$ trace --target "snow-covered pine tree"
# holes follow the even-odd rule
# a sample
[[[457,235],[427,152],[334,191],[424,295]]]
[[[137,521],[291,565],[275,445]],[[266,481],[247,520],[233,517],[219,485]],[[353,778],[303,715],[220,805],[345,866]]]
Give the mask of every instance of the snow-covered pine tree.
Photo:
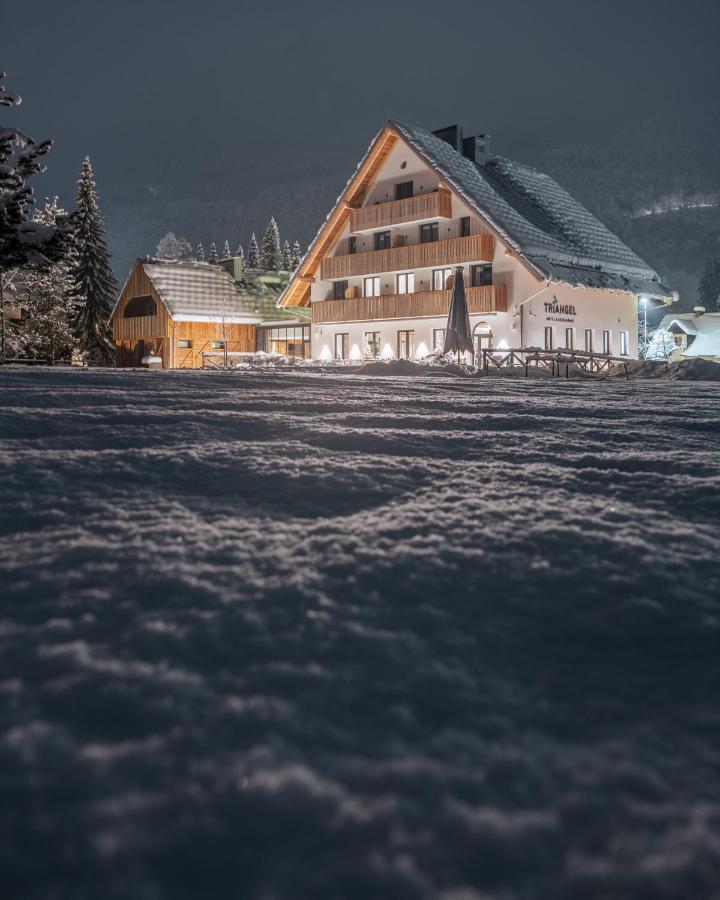
[[[205,253],[203,245],[201,242],[199,242],[196,249],[196,261],[205,261]]]
[[[6,283],[9,271],[17,267],[45,268],[65,257],[70,240],[70,227],[66,220],[50,225],[33,219],[33,192],[27,180],[45,169],[41,159],[51,148],[52,142],[48,140],[37,143],[21,131],[11,128],[0,128],[0,361],[6,357],[6,319],[3,287]],[[0,72],[0,107],[9,108],[20,105],[20,96],[6,89],[2,83],[5,74]]]
[[[295,271],[299,265],[302,259],[303,254],[302,253],[300,243],[296,240],[293,245],[292,249],[291,262],[291,271]]]
[[[231,257],[231,253],[230,244],[227,238],[224,243],[223,252],[223,259],[227,259]]]
[[[260,265],[260,254],[255,234],[253,231],[251,238],[247,258],[247,267],[254,269],[258,269]]]
[[[191,244],[186,238],[176,235],[171,230],[163,236],[157,246],[156,251],[156,257],[161,259],[180,260],[192,259],[195,255]]]
[[[280,239],[278,227],[273,216],[271,218],[263,238],[260,260],[262,268],[268,271],[276,271],[280,269],[281,259]]]
[[[58,359],[70,359],[75,345],[73,323],[77,305],[74,295],[73,269],[76,263],[74,249],[71,248],[64,258],[46,269],[26,269],[18,271],[18,281],[25,298],[22,304],[27,312],[22,324],[23,345],[20,351],[24,357],[48,359],[52,364]],[[43,208],[36,212],[33,221],[49,226],[67,221],[66,211],[58,206],[58,197],[46,199]]]
[[[700,302],[708,311],[720,311],[720,255],[707,259],[700,281],[698,291]]]
[[[217,250],[215,243],[211,241],[208,257],[208,262],[215,265],[218,261],[218,257]]]
[[[91,161],[87,156],[83,161],[74,208],[71,218],[77,254],[73,268],[74,296],[78,304],[74,320],[74,330],[82,352],[90,365],[108,366],[113,364],[115,352],[109,322],[117,291],[117,284],[110,265],[110,256],[104,236],[104,226],[99,207]]]
[[[283,244],[281,266],[282,271],[291,271],[292,263],[292,255],[290,245],[288,240],[285,240]]]

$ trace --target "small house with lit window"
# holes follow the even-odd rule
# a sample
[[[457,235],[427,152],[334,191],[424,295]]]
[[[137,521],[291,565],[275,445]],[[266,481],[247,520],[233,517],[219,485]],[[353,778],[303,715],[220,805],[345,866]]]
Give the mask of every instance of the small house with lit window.
[[[354,361],[371,356],[418,359],[442,347],[455,268],[462,266],[476,356],[484,349],[568,349],[637,358],[637,315],[640,296],[655,304],[666,304],[674,296],[657,273],[550,177],[526,165],[492,154],[488,135],[465,136],[458,125],[432,132],[389,119],[377,134],[278,301],[284,310],[311,310],[312,358]]]
[[[112,314],[111,323],[116,350],[116,364],[121,367],[140,366],[143,357],[154,356],[162,359],[162,368],[200,368],[214,363],[231,364],[259,350],[294,357],[310,357],[309,310],[286,310],[278,307],[278,299],[288,282],[290,273],[243,269],[240,258],[225,259],[216,264],[196,261],[143,258],[136,261],[126,281]]]

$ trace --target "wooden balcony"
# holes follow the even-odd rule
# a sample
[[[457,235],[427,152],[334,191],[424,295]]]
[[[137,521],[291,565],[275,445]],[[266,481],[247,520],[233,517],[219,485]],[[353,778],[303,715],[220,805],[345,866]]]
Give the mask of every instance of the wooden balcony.
[[[409,245],[381,250],[324,258],[321,263],[321,280],[342,279],[354,276],[361,276],[393,271],[409,271],[421,268],[443,267],[472,261],[479,262],[491,262],[494,256],[495,238],[490,235],[472,235],[465,237],[459,237],[422,244]]]
[[[311,304],[313,324],[340,323],[394,319],[408,319],[438,316],[447,316],[452,291],[446,290],[387,295],[376,297],[316,301]],[[466,288],[469,310],[471,314],[476,313],[505,312],[507,308],[507,288],[503,283],[489,286]]]
[[[442,188],[434,192],[400,200],[391,201],[354,209],[351,213],[350,224],[351,233],[429,219],[450,218],[452,214],[451,194],[449,190]]]

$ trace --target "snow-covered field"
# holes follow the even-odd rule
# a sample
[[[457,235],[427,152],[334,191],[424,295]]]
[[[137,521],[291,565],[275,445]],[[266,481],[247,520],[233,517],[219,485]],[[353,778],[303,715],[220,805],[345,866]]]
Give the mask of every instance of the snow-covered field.
[[[720,868],[720,385],[711,383],[364,377],[289,373],[158,373],[6,370],[0,373],[0,564],[3,572],[0,611],[0,881],[3,897],[39,900],[216,900],[431,900],[652,900],[718,898]]]

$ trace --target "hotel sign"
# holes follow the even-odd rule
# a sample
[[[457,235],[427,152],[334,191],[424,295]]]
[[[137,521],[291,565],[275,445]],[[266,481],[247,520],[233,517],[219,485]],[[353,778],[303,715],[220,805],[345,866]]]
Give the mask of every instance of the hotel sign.
[[[576,310],[574,305],[570,304],[563,304],[559,302],[557,296],[553,295],[552,302],[545,302],[544,305],[548,321],[565,322],[573,322],[576,316]]]

